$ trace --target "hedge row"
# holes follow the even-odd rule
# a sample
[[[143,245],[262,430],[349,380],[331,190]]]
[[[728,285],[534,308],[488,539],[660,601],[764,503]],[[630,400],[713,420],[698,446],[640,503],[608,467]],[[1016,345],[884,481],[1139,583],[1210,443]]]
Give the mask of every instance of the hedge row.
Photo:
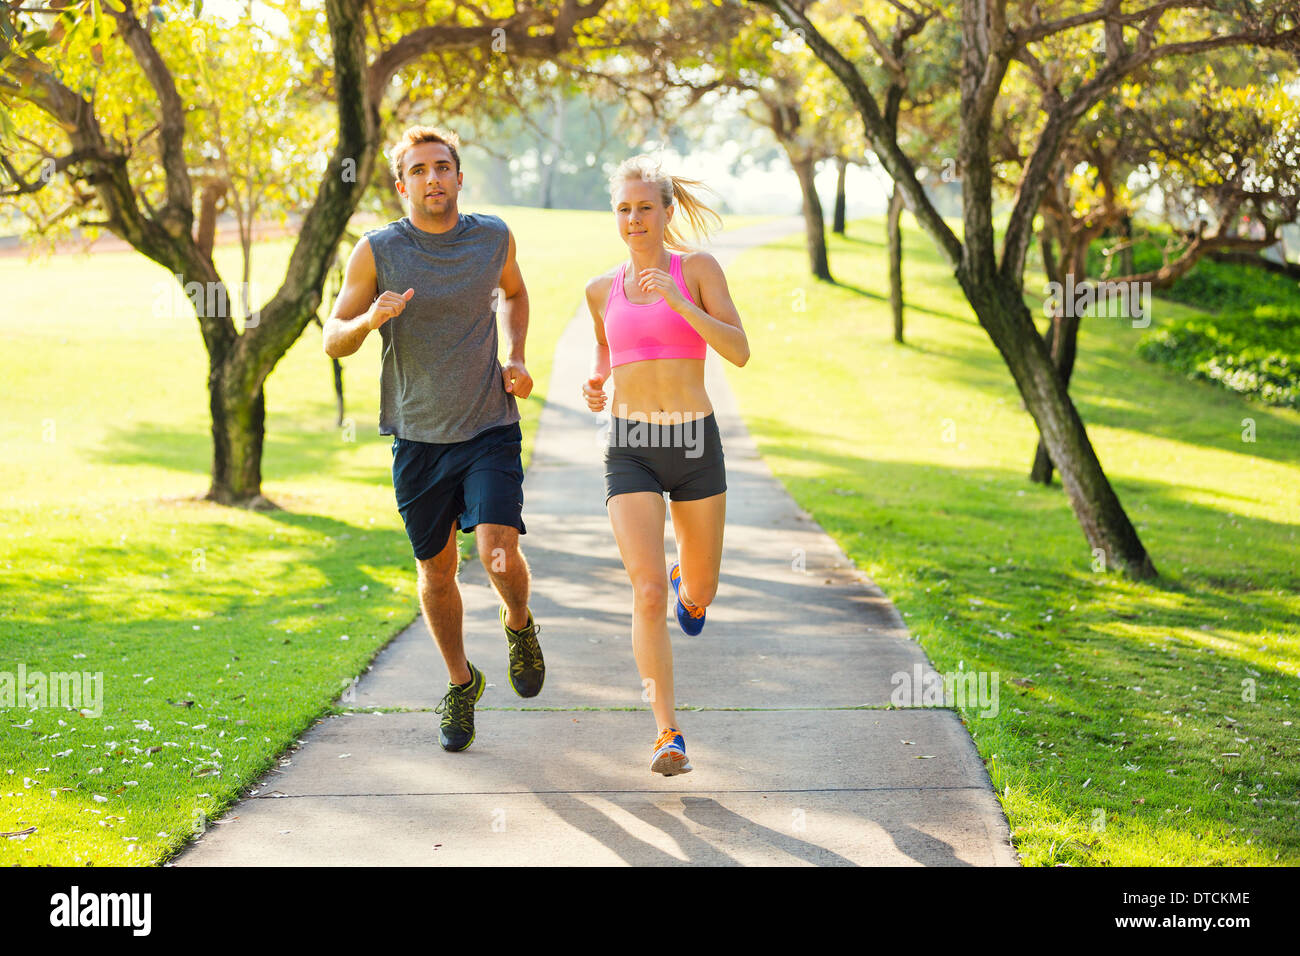
[[[1268,305],[1185,319],[1149,333],[1139,342],[1138,352],[1143,358],[1181,371],[1192,378],[1216,382],[1232,391],[1253,397],[1269,405],[1300,408],[1300,306],[1285,307]]]

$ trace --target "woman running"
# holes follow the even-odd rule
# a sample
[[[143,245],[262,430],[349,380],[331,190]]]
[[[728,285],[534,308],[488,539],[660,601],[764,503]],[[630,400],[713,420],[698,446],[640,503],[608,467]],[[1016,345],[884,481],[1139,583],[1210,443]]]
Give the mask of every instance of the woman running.
[[[605,410],[604,383],[615,369],[610,435],[605,455],[606,504],[621,556],[633,588],[633,651],[658,729],[650,770],[669,776],[692,770],[675,714],[672,651],[666,620],[668,586],[676,593],[676,619],[686,635],[699,635],[718,585],[725,515],[725,469],[719,431],[703,381],[707,346],[738,367],[749,359],[748,342],[720,265],[709,253],[689,250],[672,224],[675,216],[684,216],[698,236],[722,223],[717,213],[700,202],[693,192],[702,183],[665,174],[649,156],[624,161],[610,180],[611,200],[620,236],[629,249],[630,261],[590,281],[585,289],[596,338],[592,373],[582,390],[591,411]],[[679,560],[666,573],[663,493],[668,492]]]

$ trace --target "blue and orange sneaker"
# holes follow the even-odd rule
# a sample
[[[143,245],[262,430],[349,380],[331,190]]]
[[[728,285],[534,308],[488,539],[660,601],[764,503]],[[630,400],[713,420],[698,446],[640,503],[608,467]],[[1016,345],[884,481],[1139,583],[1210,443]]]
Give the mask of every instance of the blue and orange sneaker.
[[[680,598],[680,587],[681,575],[679,562],[674,562],[669,574],[671,584],[677,597],[676,608],[676,615],[679,625],[684,633],[691,636],[696,636],[701,632],[705,621],[705,609],[694,605],[686,606]]]
[[[683,735],[675,728],[667,728],[660,735],[655,745],[656,749],[652,758],[651,771],[668,776],[689,772],[693,769],[686,755]]]

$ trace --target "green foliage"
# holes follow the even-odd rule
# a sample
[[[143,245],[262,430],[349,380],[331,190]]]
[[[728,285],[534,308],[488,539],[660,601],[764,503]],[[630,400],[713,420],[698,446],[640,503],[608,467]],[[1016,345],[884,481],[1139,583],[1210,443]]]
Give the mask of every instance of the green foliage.
[[[1215,382],[1232,391],[1255,398],[1270,405],[1300,409],[1300,307],[1259,306],[1253,309],[1235,311],[1211,317],[1191,317],[1148,333],[1137,347],[1138,354],[1144,358],[1185,373],[1190,378]]]

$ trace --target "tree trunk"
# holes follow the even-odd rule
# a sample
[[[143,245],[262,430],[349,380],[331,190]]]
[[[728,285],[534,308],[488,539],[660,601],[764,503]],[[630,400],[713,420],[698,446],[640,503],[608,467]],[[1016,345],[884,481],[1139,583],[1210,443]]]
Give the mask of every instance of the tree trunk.
[[[893,319],[894,340],[899,343],[903,343],[903,303],[901,237],[900,223],[902,210],[904,205],[902,191],[895,182],[890,197],[887,221],[887,242],[889,250],[889,268],[890,302]]]
[[[823,212],[814,184],[815,164],[811,158],[792,159],[791,160],[801,187],[802,203],[811,272],[816,278],[833,282],[829,269]]]
[[[1071,314],[1074,309],[1066,310],[1057,309],[1052,318],[1046,343],[1053,363],[1064,385],[1068,389],[1077,349],[1077,335],[1080,324],[1080,316]],[[1030,480],[1046,485],[1051,485],[1054,465],[1040,435],[1030,476]]]
[[[508,160],[503,156],[492,154],[490,161],[493,172],[490,181],[487,185],[493,196],[493,202],[505,205],[517,205],[519,201],[515,194],[514,179]]]
[[[1062,287],[1062,274],[1059,262],[1055,255],[1049,221],[1039,232],[1040,252],[1043,263],[1044,272],[1051,283],[1055,283],[1058,289]],[[1030,480],[1045,485],[1051,484],[1052,464],[1040,436],[1036,449],[1034,462],[1031,467]],[[1049,319],[1045,337],[1045,344],[1049,355],[1054,354],[1054,343],[1057,330],[1057,315],[1060,311],[1058,307]]]
[[[1077,338],[1081,320],[1073,304],[1064,302],[1064,289],[1067,282],[1076,290],[1086,279],[1086,253],[1091,233],[1086,231],[1061,244],[1060,259],[1045,259],[1049,276],[1062,292],[1048,328],[1045,345],[1062,383],[1068,389],[1077,352]],[[1030,480],[1046,485],[1052,482],[1053,464],[1045,443],[1040,435],[1030,473]],[[1044,238],[1044,254],[1050,257],[1051,238]]]
[[[235,362],[228,359],[210,368],[209,385],[213,444],[214,450],[211,486],[205,498],[223,504],[268,511],[276,507],[262,495],[260,490],[265,411],[264,392],[260,385],[250,394]]]
[[[218,203],[227,190],[224,183],[209,181],[202,190],[200,201],[200,211],[196,230],[195,243],[202,253],[210,257],[214,247]]]
[[[1133,275],[1135,271],[1134,266],[1134,256],[1132,246],[1128,244],[1132,242],[1132,216],[1125,214],[1120,221],[1120,236],[1124,246],[1120,253],[1121,275]]]
[[[561,158],[564,126],[564,99],[557,93],[553,98],[553,109],[551,139],[542,171],[541,194],[541,206],[545,209],[553,208],[553,199],[556,168]]]
[[[848,163],[846,159],[842,157],[836,157],[837,173],[836,195],[833,216],[832,233],[844,236],[846,229],[846,193],[845,188]]]
[[[337,427],[343,427],[345,409],[344,404],[342,365],[340,359],[332,358],[334,386],[336,398],[337,416]]]
[[[1014,284],[993,275],[974,276],[966,260],[956,274],[978,318],[1003,357],[1060,474],[1066,494],[1087,541],[1101,562],[1100,571],[1118,567],[1131,578],[1144,579],[1156,576],[1157,571],[1103,471],[1080,418],[1023,301],[1022,293]]]

